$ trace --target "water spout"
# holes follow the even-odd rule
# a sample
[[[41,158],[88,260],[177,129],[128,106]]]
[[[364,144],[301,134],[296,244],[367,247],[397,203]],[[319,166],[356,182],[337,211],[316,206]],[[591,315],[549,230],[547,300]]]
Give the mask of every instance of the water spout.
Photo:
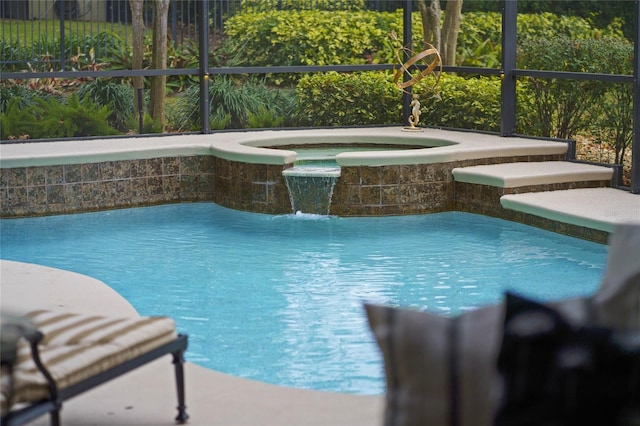
[[[292,207],[294,213],[300,212],[324,215],[328,215],[330,210],[331,200],[335,184],[340,174],[340,167],[296,166],[283,171],[283,175],[288,189]]]

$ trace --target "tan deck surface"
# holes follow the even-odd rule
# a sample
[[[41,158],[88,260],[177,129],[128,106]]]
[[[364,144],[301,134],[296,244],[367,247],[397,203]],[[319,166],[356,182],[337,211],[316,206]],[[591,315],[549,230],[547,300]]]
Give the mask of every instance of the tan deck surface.
[[[188,424],[205,426],[224,425],[381,425],[383,406],[383,396],[362,396],[286,388],[235,377],[209,370],[187,362],[185,371],[187,404],[190,420]],[[64,405],[62,412],[62,425],[69,426],[110,425],[171,425],[176,414],[176,398],[171,357],[167,356],[73,399]],[[78,274],[41,266],[2,260],[0,264],[0,306],[3,311],[23,312],[38,307],[86,313],[113,315],[138,315],[132,306],[114,291],[100,281]],[[31,423],[35,425],[48,425],[48,416]]]
[[[510,188],[526,186],[585,181],[606,181],[612,179],[613,169],[608,167],[587,164],[562,161],[547,161],[545,162],[523,162],[473,166],[453,169],[452,173],[456,181],[505,188]]]
[[[500,200],[504,208],[527,213],[557,221],[609,232],[612,232],[615,225],[621,223],[640,223],[640,195],[635,195],[621,190],[610,188],[587,188],[556,191],[503,195]]]

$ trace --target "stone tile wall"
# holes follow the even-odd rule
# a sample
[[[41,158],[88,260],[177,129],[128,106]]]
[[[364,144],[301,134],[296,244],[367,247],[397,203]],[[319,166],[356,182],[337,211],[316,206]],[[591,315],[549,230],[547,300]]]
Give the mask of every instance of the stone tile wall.
[[[591,229],[566,224],[523,213],[505,209],[501,206],[500,199],[501,195],[581,188],[602,187],[610,187],[610,181],[595,181],[593,182],[575,182],[555,184],[534,185],[514,188],[504,188],[461,182],[455,182],[455,199],[454,206],[455,210],[479,214],[505,219],[535,226],[555,232],[597,242],[606,243],[608,233]]]
[[[189,156],[79,164],[20,168],[0,169],[0,217],[14,217],[61,214],[189,201],[206,201],[214,199],[213,158],[204,156]]]
[[[222,206],[240,210],[272,214],[280,214],[291,213],[292,209],[285,181],[282,172],[286,166],[280,165],[254,164],[237,162],[215,158],[214,163],[215,176],[214,183],[216,189],[213,201]]]
[[[335,215],[344,216],[377,216],[428,213],[452,210],[453,206],[453,182],[451,172],[452,167],[451,163],[436,164],[408,165],[371,167],[362,166],[341,168],[341,175],[334,189],[330,212]]]
[[[213,201],[228,208],[271,214],[291,213],[292,209],[282,171],[291,165],[271,165],[236,162],[208,156],[188,156],[65,165],[0,169],[0,217],[15,217],[70,213],[188,201]],[[378,167],[344,167],[333,194],[331,214],[349,216],[412,214],[454,210],[454,189],[451,171],[454,167],[520,161],[560,160],[560,156],[528,156],[474,160],[434,164],[382,166]]]
[[[211,201],[233,209],[272,214],[292,213],[292,209],[282,171],[291,165],[272,165],[241,163],[208,156],[186,156],[67,165],[0,169],[0,217],[16,217],[71,213],[189,201]],[[591,231],[566,230],[567,226],[554,223],[541,224],[540,218],[520,216],[502,209],[499,203],[499,196],[516,191],[454,182],[451,171],[455,167],[509,162],[561,160],[561,156],[527,156],[517,157],[471,160],[433,164],[343,167],[334,191],[330,214],[344,216],[373,216],[427,213],[454,210],[466,211],[542,225],[547,229],[562,228],[561,232],[574,234]],[[543,186],[517,189],[523,191],[560,189],[556,187]],[[578,183],[571,187],[584,187]],[[600,239],[588,235],[587,239]]]

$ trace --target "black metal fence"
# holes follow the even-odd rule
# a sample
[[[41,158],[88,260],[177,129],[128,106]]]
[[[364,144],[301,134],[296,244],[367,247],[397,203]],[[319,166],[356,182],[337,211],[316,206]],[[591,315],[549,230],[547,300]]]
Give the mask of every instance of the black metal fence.
[[[132,14],[128,0],[0,0],[0,17],[4,22],[0,36],[2,47],[2,57],[0,61],[4,70],[42,69],[60,71],[68,68],[69,54],[65,54],[65,45],[72,37],[77,45],[104,32],[127,42],[131,37]],[[223,31],[225,20],[239,13],[285,9],[310,9],[319,8],[341,10],[348,9],[354,5],[372,10],[395,10],[403,6],[403,2],[395,0],[324,0],[268,0],[264,1],[218,0],[209,0],[207,9],[209,33],[214,43]],[[176,46],[197,39],[197,29],[200,24],[200,3],[205,0],[170,0],[169,13],[169,37]],[[103,41],[92,42],[95,57],[101,58],[109,55],[110,40],[106,36]],[[153,20],[153,0],[145,0],[143,12],[146,26],[150,27]]]
[[[224,74],[307,73],[333,71],[348,72],[393,69],[394,64],[336,65],[319,66],[219,67],[210,66],[207,53],[211,44],[222,34],[225,20],[238,13],[268,7],[274,10],[285,8],[308,8],[317,7],[342,9],[350,7],[350,0],[171,0],[169,14],[170,38],[176,45],[188,41],[196,44],[200,52],[198,68],[156,70],[152,69],[138,70],[79,70],[69,66],[73,59],[73,51],[68,57],[65,48],[66,37],[73,37],[81,41],[96,34],[105,33],[129,40],[131,13],[127,0],[0,0],[0,16],[3,20],[0,56],[1,79],[23,79],[43,77],[69,78],[90,77],[123,77],[165,75],[191,75],[199,78],[201,87],[201,124],[203,133],[209,132],[207,88],[210,75]],[[517,0],[502,0],[502,9],[502,67],[498,69],[461,67],[445,67],[445,71],[501,77],[502,82],[501,135],[515,135],[516,123],[516,83],[519,78],[545,78],[618,82],[634,84],[634,126],[632,148],[632,192],[640,193],[640,25],[640,0],[635,0],[634,75],[591,74],[517,69],[516,64],[517,17]],[[404,43],[409,44],[412,39],[411,16],[413,5],[411,0],[360,0],[366,8],[381,10],[404,9]],[[91,53],[97,57],[110,54],[107,37],[103,46],[99,44]],[[404,103],[405,118],[409,115],[409,96],[405,96]],[[146,7],[145,18],[150,24],[152,7]]]

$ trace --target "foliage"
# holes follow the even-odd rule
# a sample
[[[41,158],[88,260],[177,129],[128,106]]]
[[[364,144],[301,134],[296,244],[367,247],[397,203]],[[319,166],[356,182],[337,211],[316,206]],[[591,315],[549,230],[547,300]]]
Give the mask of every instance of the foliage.
[[[222,130],[226,128],[230,125],[232,119],[231,114],[222,112],[222,110],[218,109],[212,114],[211,113],[209,118],[210,122],[210,126],[211,130]]]
[[[469,12],[464,14],[458,41],[458,64],[465,66],[475,66],[498,67],[501,62],[501,13],[494,13]],[[578,17],[560,16],[549,13],[539,14],[518,14],[518,36],[520,44],[529,40],[565,38],[579,39],[600,38],[622,38],[622,33],[617,21],[602,29],[594,28],[587,20]]]
[[[272,128],[281,126],[284,121],[284,117],[278,115],[275,111],[268,109],[264,106],[260,106],[256,113],[249,113],[247,119],[247,123],[248,127],[253,128]]]
[[[633,83],[610,83],[605,86],[606,93],[596,104],[597,109],[592,122],[592,132],[596,137],[597,142],[604,142],[613,146],[615,153],[615,163],[622,165],[626,150],[630,148],[633,135]],[[633,44],[622,41],[610,41],[606,47],[606,63],[604,71],[617,74],[628,75],[633,74]]]
[[[243,56],[240,61],[243,65],[261,66],[362,64],[372,62],[392,63],[393,52],[388,48],[388,34],[393,30],[401,32],[396,13],[384,13],[310,10],[308,11],[292,11],[245,13],[229,19],[226,24],[226,34],[230,43],[234,43],[236,47],[233,51],[242,52]]]
[[[228,76],[217,76],[210,79],[209,91],[211,127],[219,129],[222,124],[226,128],[243,128],[247,127],[249,117],[265,116],[261,113],[261,109],[269,110],[273,117],[272,125],[275,121],[292,125],[291,119],[287,123],[287,118],[293,115],[294,102],[291,98],[295,94],[291,91],[276,89],[270,89],[263,80],[255,78],[244,80],[236,80]],[[200,125],[199,86],[194,85],[189,87],[177,97],[168,114],[169,125],[179,130],[186,129],[196,130]]]
[[[142,134],[156,134],[163,133],[163,125],[158,119],[154,119],[149,113],[144,113],[143,118],[143,125]]]
[[[36,99],[48,99],[55,96],[58,99],[62,99],[62,95],[55,91],[47,90],[43,90],[27,83],[10,80],[2,80],[0,83],[0,113],[5,113],[10,102],[16,100],[18,103],[17,107],[21,109],[25,109],[37,103]]]
[[[21,100],[20,98],[14,98],[9,101],[4,112],[0,114],[0,139],[4,140],[13,139],[25,139],[31,137],[30,133],[32,132],[37,121],[31,111],[34,109],[35,105],[31,105],[26,108],[20,106]]]
[[[474,77],[468,78],[446,73],[441,76],[441,89],[439,98],[421,99],[422,108],[421,125],[449,127],[486,131],[500,131],[501,94],[500,82],[497,78],[483,77]],[[420,82],[414,88],[414,93],[421,94]]]
[[[361,64],[366,63],[396,63],[394,52],[398,46],[390,46],[389,37],[391,31],[402,33],[402,11],[388,12],[354,11],[356,12],[307,10],[301,11],[283,10],[276,12],[254,12],[239,14],[228,20],[226,26],[227,41],[221,48],[233,61],[233,65],[268,66]],[[501,13],[468,12],[463,15],[457,46],[458,65],[473,66],[499,67],[501,62]],[[566,37],[578,39],[610,37],[623,38],[619,21],[614,21],[604,28],[595,28],[584,18],[541,13],[541,14],[518,14],[519,40]],[[414,50],[418,50],[422,43],[422,23],[418,12],[412,15]]]
[[[574,16],[585,19],[593,26],[599,28],[605,28],[616,21],[621,24],[625,37],[631,39],[634,31],[634,5],[633,1],[571,0],[567,1],[547,0],[518,0],[518,12],[524,14],[532,14],[549,13],[561,16]],[[474,0],[464,2],[463,9],[463,15],[472,12],[500,12],[501,3],[494,0]]]
[[[276,10],[322,10],[331,11],[346,10],[353,11],[366,9],[364,0],[316,0],[311,2],[307,0],[242,0],[242,9],[245,10],[269,12]]]
[[[95,79],[84,84],[78,89],[77,94],[79,98],[83,99],[88,96],[96,105],[105,106],[110,106],[112,110],[109,120],[114,127],[123,131],[127,129],[127,123],[134,114],[134,95],[133,88],[129,85],[121,84],[109,79]]]
[[[301,124],[318,126],[355,125],[384,124],[396,124],[401,122],[401,113],[400,90],[392,83],[392,77],[389,73],[375,72],[353,73],[344,73],[331,72],[322,74],[317,74],[301,78],[296,88],[298,100],[298,113]]]
[[[16,42],[12,43],[4,40],[0,41],[0,50],[10,63],[3,63],[3,71],[17,71],[27,69],[37,71],[48,71],[59,69],[59,64],[57,60],[61,55],[60,39],[53,37],[47,38],[46,33],[33,41],[31,45],[25,46],[21,45]],[[110,52],[121,42],[119,37],[112,33],[102,32],[95,35],[88,35],[82,36],[75,33],[71,33],[65,36],[64,51],[68,62],[67,65],[76,70],[94,69],[99,64],[108,57]]]
[[[55,98],[46,99],[37,99],[36,103],[24,109],[19,109],[19,101],[15,100],[10,103],[6,111],[2,116],[2,139],[22,138],[26,136],[33,139],[52,138],[61,138],[117,134],[118,132],[107,124],[107,119],[111,112],[109,106],[98,106],[87,97],[81,101],[76,94],[67,97],[66,102],[62,102]]]
[[[532,98],[527,101],[535,110],[535,122],[530,124],[533,135],[547,137],[572,138],[577,132],[589,128],[590,107],[599,103],[604,93],[605,85],[597,81],[579,80],[528,78],[522,82],[526,89],[530,91]],[[550,39],[536,39],[530,38],[519,45],[518,68],[593,73],[603,72],[607,66],[609,49],[609,45],[616,41],[609,39],[596,39],[574,40],[566,38]]]

